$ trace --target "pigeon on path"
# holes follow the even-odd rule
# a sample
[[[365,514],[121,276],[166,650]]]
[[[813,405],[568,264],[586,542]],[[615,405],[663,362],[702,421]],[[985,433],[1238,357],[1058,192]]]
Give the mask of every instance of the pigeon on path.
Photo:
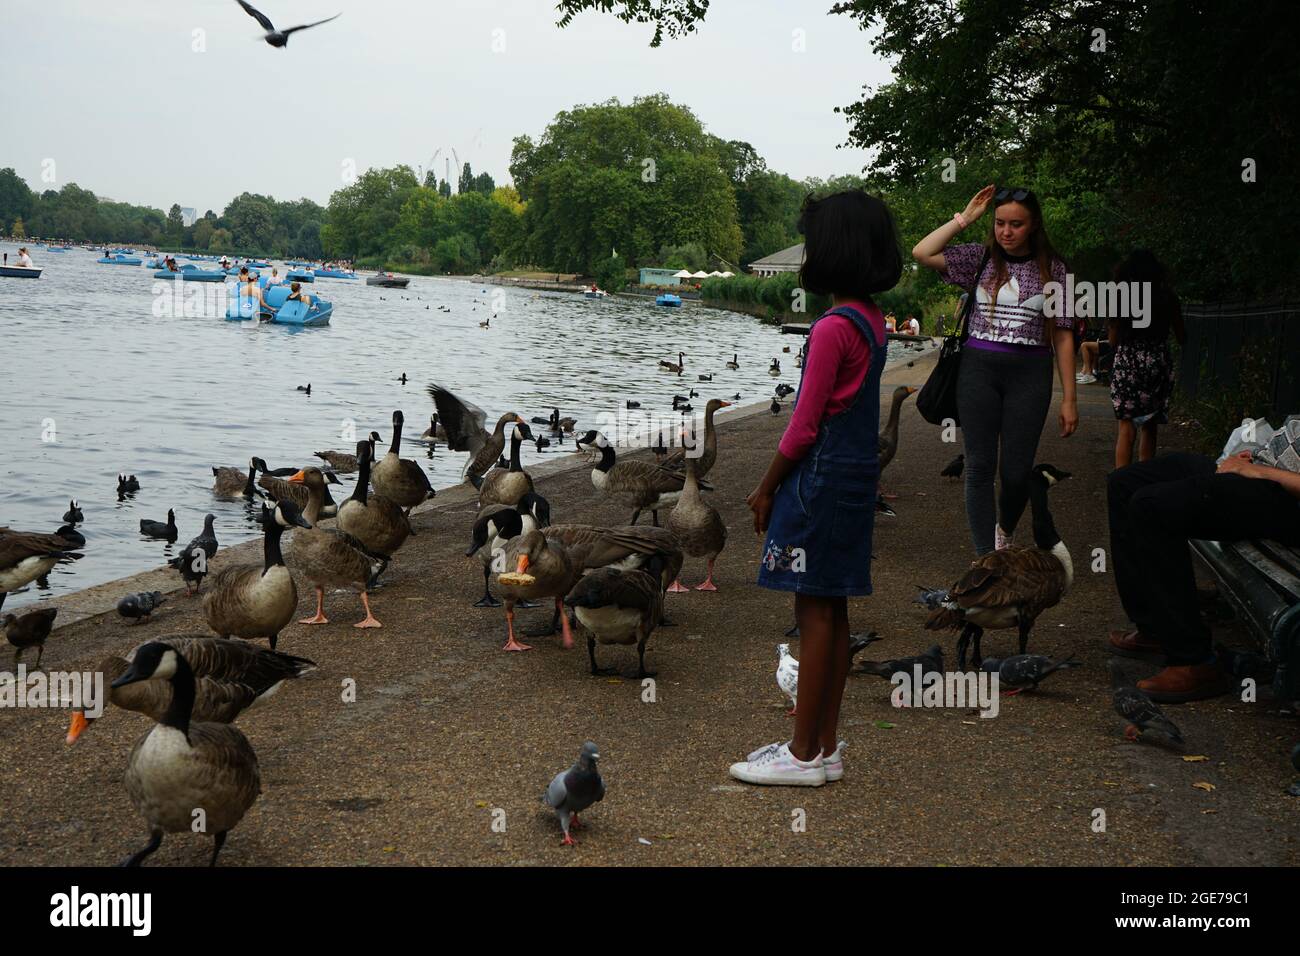
[[[1115,711],[1128,722],[1124,736],[1133,743],[1148,730],[1153,729],[1163,734],[1176,744],[1182,744],[1184,740],[1178,728],[1149,697],[1126,681],[1119,663],[1112,659],[1108,665],[1114,687],[1113,702]]]
[[[576,815],[604,798],[605,786],[597,768],[597,762],[600,758],[597,746],[588,740],[583,746],[577,761],[571,768],[556,775],[542,797],[543,804],[554,810],[564,832],[562,845],[576,845],[569,830],[582,828]]]
[[[193,594],[199,587],[208,570],[208,563],[218,550],[218,545],[213,525],[216,516],[209,514],[205,516],[203,532],[191,540],[180,555],[168,562],[169,565],[179,571],[187,586],[186,596]]]
[[[861,661],[857,668],[859,672],[873,674],[888,680],[896,673],[903,672],[910,674],[914,671],[915,666],[920,664],[923,676],[930,673],[943,673],[944,669],[943,652],[942,647],[937,644],[931,646],[924,654],[879,662],[875,661]]]
[[[165,598],[160,591],[139,592],[125,596],[117,603],[117,610],[120,616],[126,619],[146,623],[150,620],[150,615],[165,602]]]
[[[1026,690],[1035,690],[1042,681],[1057,670],[1083,666],[1082,662],[1075,660],[1072,656],[1060,662],[1053,661],[1050,657],[1030,654],[1020,654],[1003,659],[993,658],[985,659],[982,664],[982,671],[989,673],[998,673],[1000,686],[1013,689],[1004,691],[1004,696],[1014,696]]]
[[[786,697],[791,701],[792,706],[786,716],[794,716],[797,711],[798,677],[799,662],[790,655],[789,644],[782,643],[777,645],[778,653],[778,664],[776,672],[776,683]]]

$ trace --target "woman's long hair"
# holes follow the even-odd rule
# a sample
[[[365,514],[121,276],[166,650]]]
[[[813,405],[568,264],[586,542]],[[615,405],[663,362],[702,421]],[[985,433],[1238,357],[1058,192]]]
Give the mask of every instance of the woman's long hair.
[[[1052,262],[1061,258],[1052,245],[1045,227],[1041,206],[1035,194],[1027,190],[1024,197],[1018,200],[1011,198],[1011,194],[1000,201],[995,200],[989,234],[985,244],[990,254],[990,262],[993,266],[992,284],[986,288],[992,301],[996,302],[998,292],[1009,276],[1009,264],[996,237],[996,210],[1001,206],[1016,201],[1028,210],[1034,222],[1028,237],[1029,251],[1037,263],[1041,280],[1044,285],[1051,280]]]

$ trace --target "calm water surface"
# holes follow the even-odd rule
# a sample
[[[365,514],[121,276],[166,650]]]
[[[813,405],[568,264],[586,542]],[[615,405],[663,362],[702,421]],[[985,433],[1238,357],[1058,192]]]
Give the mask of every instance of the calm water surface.
[[[84,511],[85,558],[51,573],[48,587],[8,596],[5,610],[159,566],[201,530],[204,514],[215,513],[218,539],[224,547],[257,536],[247,504],[213,498],[211,465],[244,466],[256,454],[273,468],[319,464],[313,451],[355,449],[342,435],[349,421],[361,436],[373,428],[390,440],[392,410],[402,408],[406,421],[402,455],[421,461],[436,488],[458,482],[467,455],[408,442],[426,428],[434,406],[424,387],[436,381],[485,409],[491,426],[505,410],[546,417],[554,406],[590,428],[618,413],[628,399],[642,402],[641,414],[671,416],[671,396],[694,386],[698,412],[708,398],[740,395],[742,404],[767,399],[777,381],[798,385],[793,356],[780,350],[801,342],[749,316],[691,305],[671,311],[634,297],[589,300],[572,293],[536,292],[475,281],[413,277],[407,290],[368,287],[361,281],[319,279],[309,290],[335,304],[330,327],[309,330],[166,313],[154,295],[155,287],[171,298],[171,282],[155,282],[147,268],[96,264],[97,253],[30,251],[44,272],[40,280],[0,280],[0,526],[54,532],[72,497]],[[140,518],[163,519],[174,508],[180,536],[176,546],[140,537]],[[115,495],[118,472],[135,473],[142,491],[122,502]],[[658,370],[659,359],[675,360],[678,350],[687,353],[687,373],[679,378]],[[574,450],[568,442],[542,451],[524,444],[526,464]],[[766,372],[772,356],[781,357],[784,376],[774,380]],[[352,475],[331,490],[338,501],[351,492]],[[219,285],[191,284],[187,289],[213,295]],[[18,246],[0,244],[13,262]],[[478,327],[498,306],[489,330]],[[713,383],[699,383],[696,375],[712,372]],[[724,366],[738,352],[739,371]],[[295,391],[310,381],[311,396]],[[557,521],[574,518],[555,508]]]

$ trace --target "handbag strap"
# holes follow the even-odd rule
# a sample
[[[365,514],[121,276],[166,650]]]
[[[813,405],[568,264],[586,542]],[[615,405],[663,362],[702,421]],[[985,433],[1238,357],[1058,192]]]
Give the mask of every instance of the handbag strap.
[[[975,272],[975,276],[970,288],[967,292],[967,298],[958,324],[957,333],[960,342],[964,344],[969,334],[969,317],[976,301],[976,294],[982,274],[991,257],[991,249],[985,247],[980,263]]]

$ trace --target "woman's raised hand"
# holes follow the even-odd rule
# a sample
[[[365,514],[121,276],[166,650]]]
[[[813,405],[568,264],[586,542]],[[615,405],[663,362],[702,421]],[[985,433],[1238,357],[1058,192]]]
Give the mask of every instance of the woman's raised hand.
[[[973,223],[981,217],[985,212],[994,195],[995,186],[991,184],[982,189],[971,199],[963,213],[963,218],[969,223]]]

